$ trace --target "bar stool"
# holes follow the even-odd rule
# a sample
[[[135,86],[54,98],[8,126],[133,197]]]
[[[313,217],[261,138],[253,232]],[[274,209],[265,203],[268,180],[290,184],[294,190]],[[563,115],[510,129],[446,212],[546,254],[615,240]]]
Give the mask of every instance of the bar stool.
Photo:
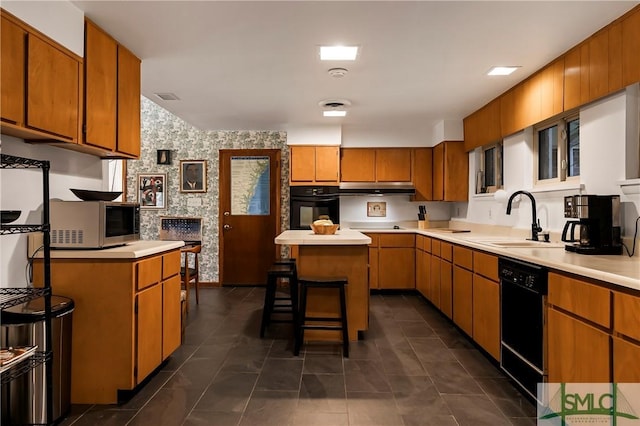
[[[294,355],[298,356],[300,349],[304,342],[304,330],[339,330],[342,332],[343,356],[349,358],[349,341],[346,302],[345,287],[348,283],[347,277],[299,277],[298,281],[300,286],[300,322],[294,345]],[[338,289],[339,293],[340,309],[340,317],[308,317],[306,312],[308,288],[319,288]],[[323,322],[324,324],[307,324],[307,322]],[[334,324],[326,324],[328,322]]]
[[[296,260],[292,258],[278,260],[271,266],[267,273],[267,279],[260,333],[260,337],[263,338],[268,325],[273,322],[289,322],[293,324],[294,328],[294,336],[297,335],[298,313],[298,286]],[[279,279],[287,279],[289,287],[289,297],[277,297],[276,295]],[[291,314],[291,319],[273,319],[272,314]],[[277,303],[285,301],[284,303]]]

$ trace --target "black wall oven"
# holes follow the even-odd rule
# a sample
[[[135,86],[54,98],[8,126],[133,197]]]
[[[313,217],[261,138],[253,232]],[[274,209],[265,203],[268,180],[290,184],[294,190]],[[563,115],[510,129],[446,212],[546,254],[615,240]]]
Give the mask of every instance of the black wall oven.
[[[310,229],[310,225],[321,216],[328,216],[335,224],[339,223],[339,195],[337,186],[292,186],[290,189],[290,229],[295,230],[306,230]]]
[[[544,298],[547,293],[547,268],[506,258],[499,258],[499,266],[501,289],[501,367],[525,392],[535,399],[537,394],[537,384],[545,381],[544,338]]]

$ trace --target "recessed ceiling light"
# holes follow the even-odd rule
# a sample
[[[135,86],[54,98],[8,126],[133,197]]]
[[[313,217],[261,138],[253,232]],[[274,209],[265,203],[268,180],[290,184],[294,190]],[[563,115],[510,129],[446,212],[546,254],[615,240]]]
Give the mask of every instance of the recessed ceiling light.
[[[519,68],[521,67],[517,66],[494,66],[488,71],[487,75],[494,76],[504,76],[509,75],[515,71]]]
[[[320,46],[320,60],[348,60],[352,61],[356,59],[358,51],[358,46]]]
[[[347,111],[341,110],[327,110],[323,111],[323,116],[326,117],[345,117],[347,113]]]

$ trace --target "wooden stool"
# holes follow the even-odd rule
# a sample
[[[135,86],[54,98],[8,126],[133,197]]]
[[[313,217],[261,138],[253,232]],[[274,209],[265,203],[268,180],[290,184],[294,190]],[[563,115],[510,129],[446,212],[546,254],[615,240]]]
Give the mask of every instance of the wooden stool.
[[[300,348],[304,342],[304,329],[317,330],[342,330],[343,356],[348,358],[349,354],[349,344],[347,314],[346,304],[345,285],[349,284],[346,277],[300,277],[298,281],[301,287],[300,304],[300,323],[298,327],[298,333],[294,345],[294,355],[299,355]],[[333,288],[339,290],[340,308],[340,317],[306,317],[307,295],[308,288]],[[340,323],[335,325],[327,324],[307,324],[307,322],[319,322]]]
[[[267,273],[267,279],[265,296],[260,333],[260,337],[263,338],[265,333],[266,327],[272,322],[291,322],[294,327],[294,336],[297,335],[298,313],[298,286],[296,262],[295,259],[283,259],[275,262]],[[289,297],[276,297],[278,283],[278,279],[287,279],[289,286]],[[283,314],[291,314],[291,319],[272,319],[272,314]],[[280,301],[287,301],[284,303],[276,303]]]

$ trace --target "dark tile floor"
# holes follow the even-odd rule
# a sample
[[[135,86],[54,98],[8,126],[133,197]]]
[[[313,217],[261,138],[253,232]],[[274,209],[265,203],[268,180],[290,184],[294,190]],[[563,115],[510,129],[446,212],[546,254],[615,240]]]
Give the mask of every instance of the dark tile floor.
[[[371,296],[370,329],[359,342],[351,342],[349,359],[342,359],[340,344],[307,344],[298,358],[293,356],[289,324],[272,324],[264,340],[258,337],[264,292],[263,288],[215,288],[201,290],[201,303],[190,310],[185,342],[139,393],[123,405],[73,406],[71,414],[61,423],[65,426],[128,425],[206,425],[273,426],[294,425],[317,426],[364,426],[535,425],[535,408],[512,385],[496,366],[491,363],[445,318],[419,296],[403,294]]]

